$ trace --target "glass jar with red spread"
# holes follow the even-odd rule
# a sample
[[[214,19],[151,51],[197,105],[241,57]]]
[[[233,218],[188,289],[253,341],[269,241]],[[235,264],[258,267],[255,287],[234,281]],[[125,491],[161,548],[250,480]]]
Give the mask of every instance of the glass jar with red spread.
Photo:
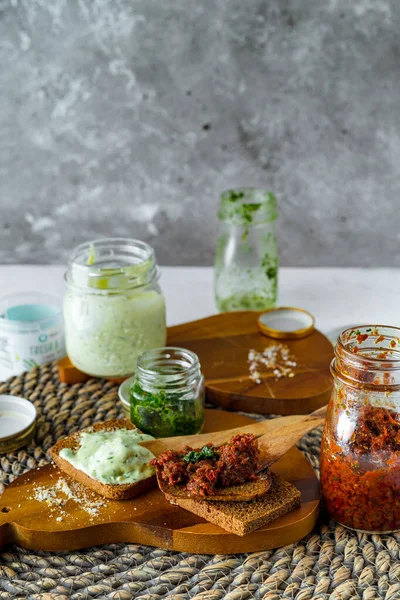
[[[334,379],[334,388],[328,408],[321,447],[321,488],[327,508],[337,522],[349,528],[371,533],[393,532],[400,529],[400,328],[386,326],[362,326],[342,332],[338,339],[331,368]]]

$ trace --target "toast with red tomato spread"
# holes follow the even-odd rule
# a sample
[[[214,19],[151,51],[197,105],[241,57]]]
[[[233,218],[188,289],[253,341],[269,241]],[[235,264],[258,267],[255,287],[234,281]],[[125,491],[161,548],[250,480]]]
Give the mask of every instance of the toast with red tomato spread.
[[[234,534],[242,536],[263,526],[299,506],[301,502],[301,495],[297,488],[269,470],[260,473],[258,441],[254,435],[245,433],[234,436],[229,442],[218,447],[209,444],[198,449],[184,447],[181,452],[167,451],[162,453],[150,463],[156,470],[159,487],[168,501],[205,519]]]
[[[210,496],[194,496],[189,493],[184,485],[172,486],[166,484],[157,473],[157,480],[160,490],[171,498],[182,499],[192,498],[193,499],[201,499],[205,501],[220,501],[243,502],[247,502],[263,496],[267,493],[271,486],[271,473],[267,470],[261,474],[257,480],[244,483],[240,485],[225,487],[227,488],[218,488],[217,492]]]
[[[170,451],[163,452],[150,463],[156,468],[158,484],[162,492],[172,497],[179,498],[189,498],[208,501],[250,501],[267,493],[271,483],[268,469],[261,474],[257,473],[259,466],[259,452],[257,440],[253,434],[239,434],[218,448],[210,444],[197,449],[186,446],[180,452]]]

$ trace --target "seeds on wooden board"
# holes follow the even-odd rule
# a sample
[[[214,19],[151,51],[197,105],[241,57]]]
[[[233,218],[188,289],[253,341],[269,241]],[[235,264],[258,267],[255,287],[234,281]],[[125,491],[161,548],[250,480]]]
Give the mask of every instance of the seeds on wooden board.
[[[279,343],[275,345],[271,345],[267,347],[261,352],[251,349],[248,354],[249,371],[251,380],[258,384],[262,383],[261,374],[261,370],[264,368],[272,371],[276,380],[286,377],[291,378],[295,376],[293,369],[297,364],[295,357],[291,355],[290,351],[287,345]]]

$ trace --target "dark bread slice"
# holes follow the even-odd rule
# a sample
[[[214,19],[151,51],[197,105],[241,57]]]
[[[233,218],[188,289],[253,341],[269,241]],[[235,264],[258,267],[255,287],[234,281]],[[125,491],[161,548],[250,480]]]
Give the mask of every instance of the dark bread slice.
[[[236,535],[243,536],[266,525],[281,516],[300,506],[301,502],[301,495],[299,490],[293,485],[287,482],[275,473],[271,473],[272,484],[268,493],[264,496],[249,502],[211,502],[195,500],[187,498],[177,498],[166,493],[166,498],[170,503],[175,504]]]
[[[119,429],[136,429],[136,426],[127,419],[119,419],[96,424],[75,433],[57,442],[50,450],[50,455],[54,462],[61,470],[74,479],[90,488],[99,494],[105,497],[116,500],[122,500],[132,498],[140,495],[152,488],[156,486],[156,479],[155,475],[134,483],[122,484],[105,484],[91,477],[82,471],[74,467],[70,462],[59,455],[60,451],[64,448],[69,448],[76,450],[80,444],[80,436],[82,432],[91,433],[101,431],[113,431]]]
[[[248,502],[256,498],[264,496],[271,487],[271,475],[268,470],[259,474],[259,479],[255,481],[247,482],[243,484],[224,488],[218,488],[217,493],[206,497],[199,496],[195,496],[187,491],[184,485],[174,486],[169,486],[162,481],[157,473],[157,481],[160,489],[164,494],[175,498],[199,500],[209,502],[213,501],[238,502]]]

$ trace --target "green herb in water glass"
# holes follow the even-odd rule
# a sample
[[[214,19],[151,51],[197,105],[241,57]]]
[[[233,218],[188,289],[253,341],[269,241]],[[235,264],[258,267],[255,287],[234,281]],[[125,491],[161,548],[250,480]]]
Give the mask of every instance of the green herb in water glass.
[[[264,310],[274,306],[277,298],[278,276],[278,252],[274,224],[277,217],[275,196],[271,192],[249,188],[236,190],[228,190],[221,195],[221,205],[218,215],[221,222],[215,257],[215,296],[217,306],[220,312],[239,310]]]

